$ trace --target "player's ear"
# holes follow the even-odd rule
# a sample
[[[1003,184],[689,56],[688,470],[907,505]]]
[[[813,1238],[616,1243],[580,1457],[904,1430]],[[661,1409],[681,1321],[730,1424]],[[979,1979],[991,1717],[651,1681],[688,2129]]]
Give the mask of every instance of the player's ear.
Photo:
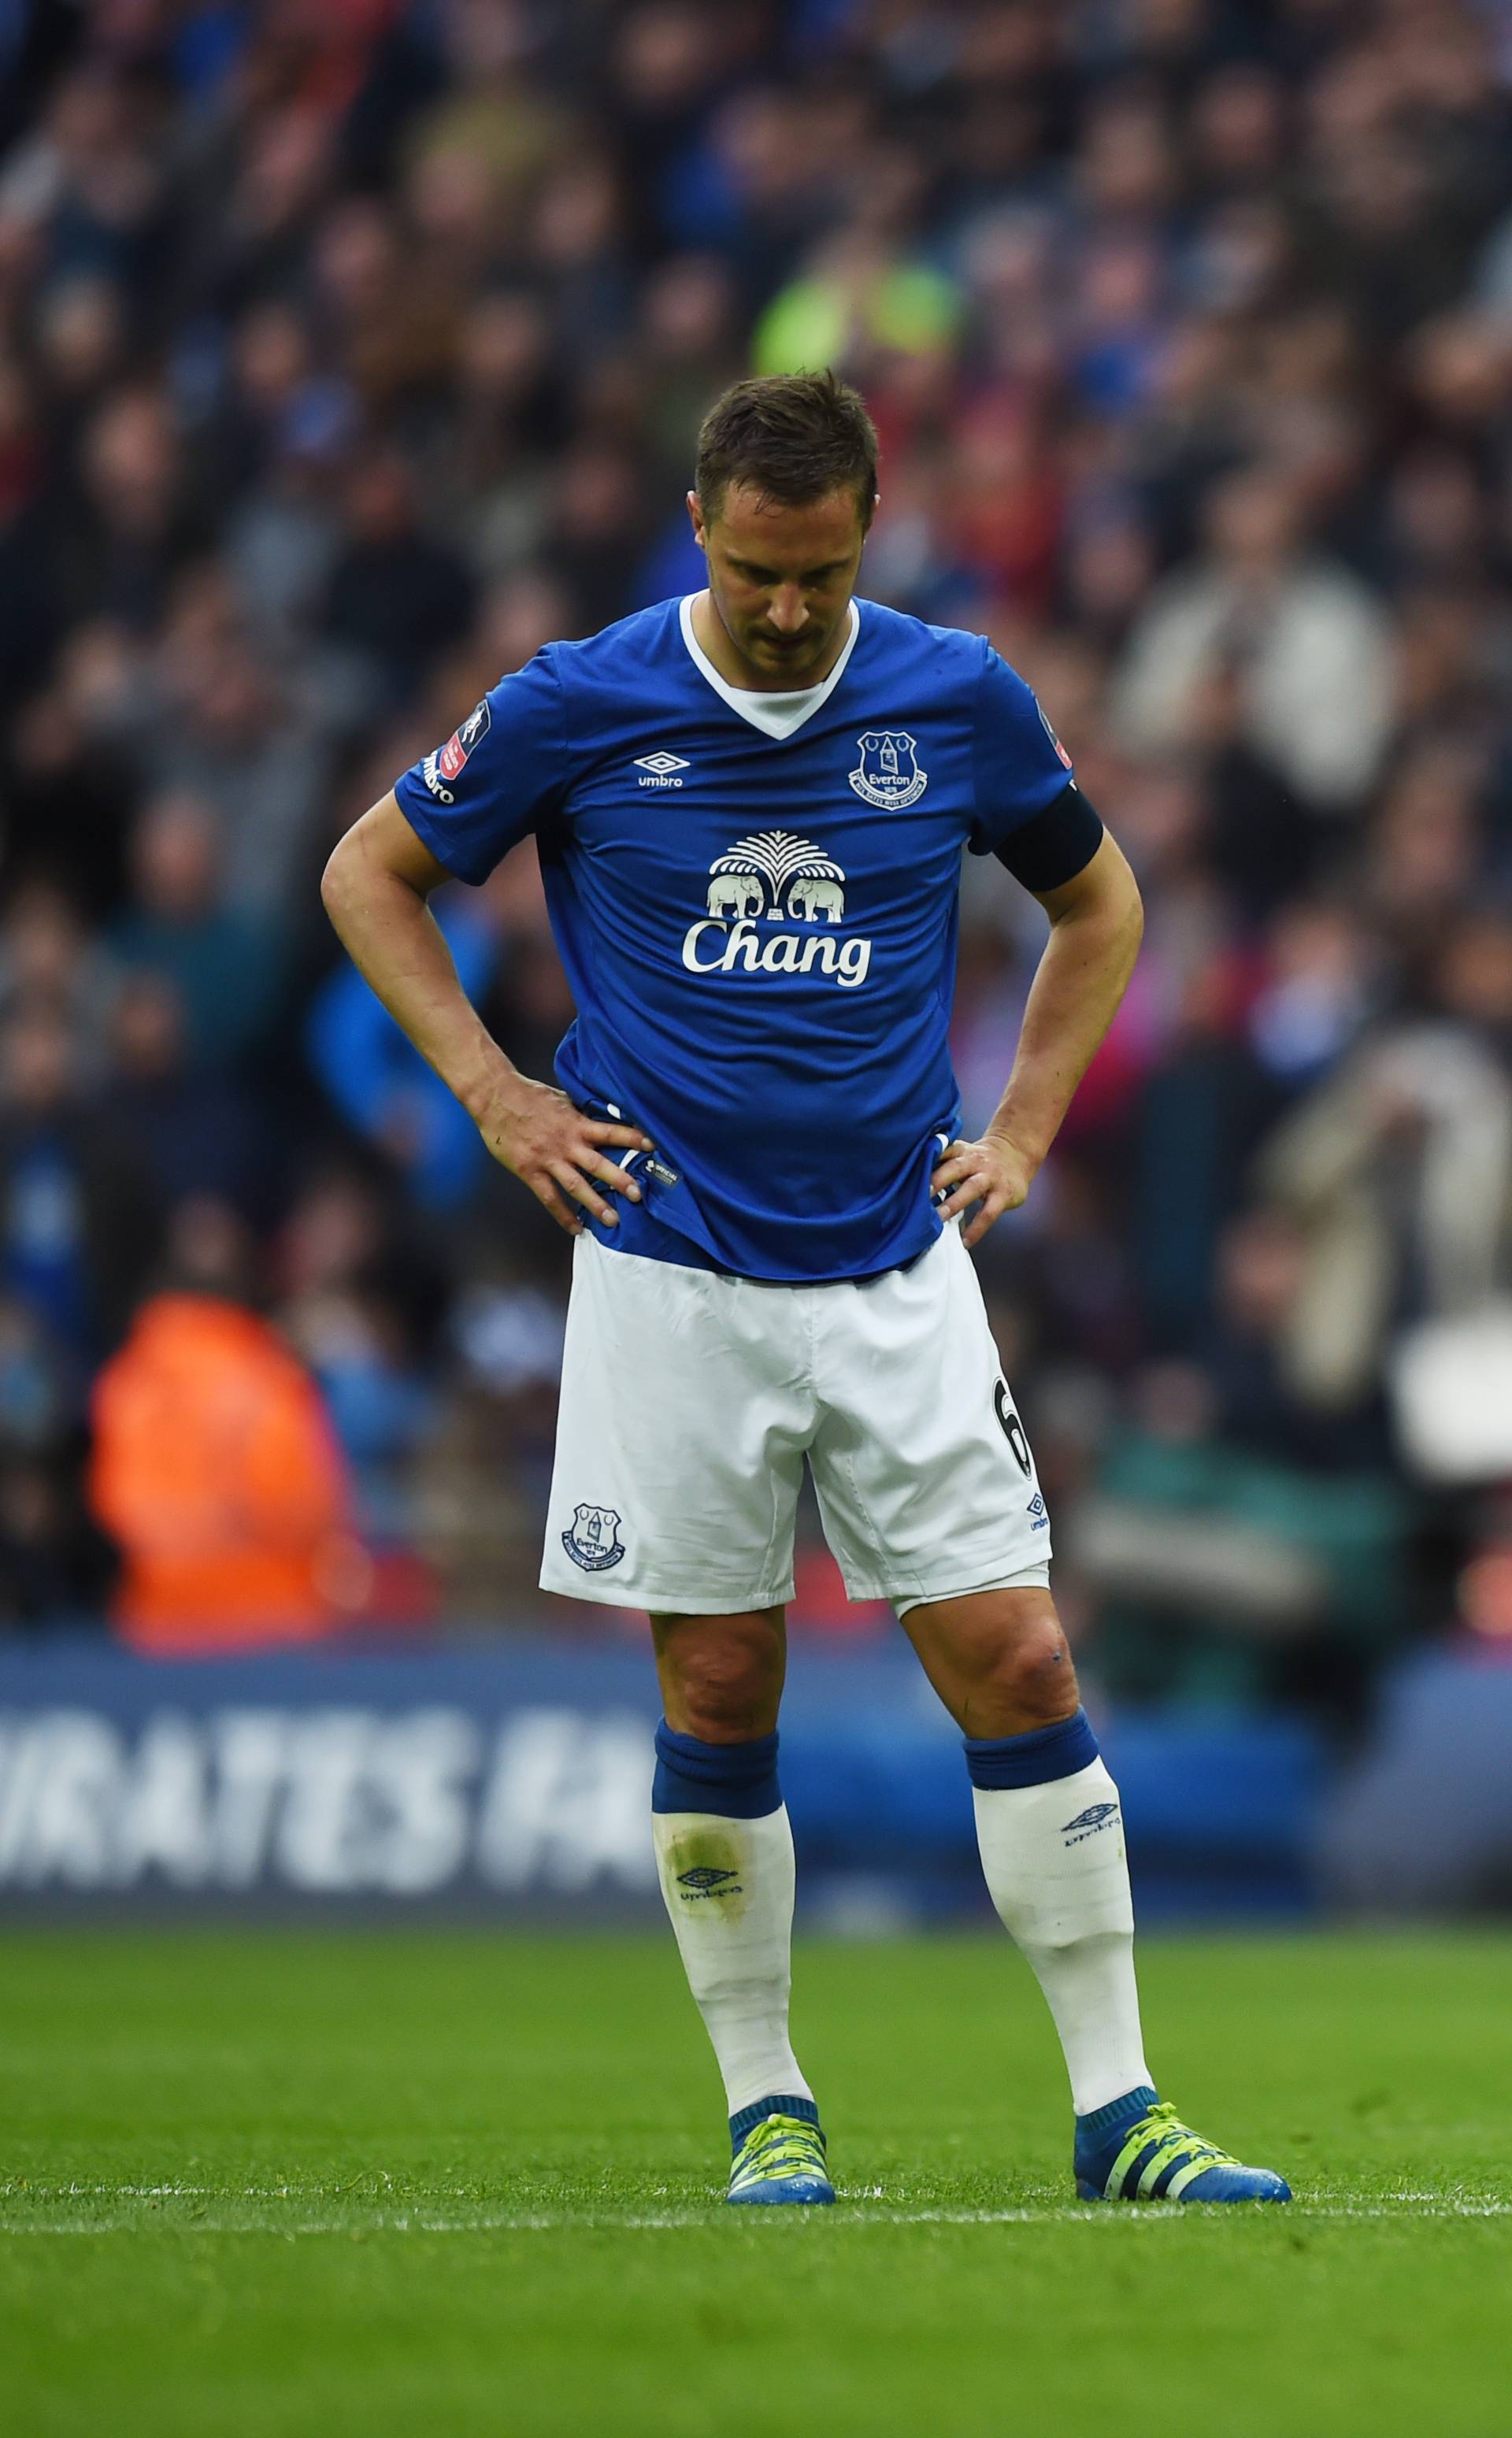
[[[695,542],[702,551],[707,549],[706,530],[701,504],[695,490],[690,489],[686,495],[686,503],[691,521]]]

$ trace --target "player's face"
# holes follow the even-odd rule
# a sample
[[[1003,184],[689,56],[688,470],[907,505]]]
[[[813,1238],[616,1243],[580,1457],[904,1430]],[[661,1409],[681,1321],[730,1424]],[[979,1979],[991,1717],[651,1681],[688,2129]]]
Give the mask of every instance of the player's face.
[[[854,489],[838,489],[802,507],[780,504],[744,485],[728,485],[716,516],[706,523],[694,494],[689,496],[695,535],[707,556],[710,592],[719,618],[752,683],[779,688],[810,685],[826,673],[843,640],[847,611],[858,573],[865,536]]]

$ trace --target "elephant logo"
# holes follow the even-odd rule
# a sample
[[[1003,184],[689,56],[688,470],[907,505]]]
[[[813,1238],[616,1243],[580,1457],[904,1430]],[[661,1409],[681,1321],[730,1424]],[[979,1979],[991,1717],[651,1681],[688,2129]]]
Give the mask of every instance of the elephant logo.
[[[562,1546],[574,1563],[586,1571],[600,1571],[617,1564],[626,1553],[620,1536],[621,1513],[609,1507],[580,1503],[575,1510],[571,1526],[561,1533]]]
[[[754,916],[764,910],[766,891],[759,874],[734,872],[721,874],[711,880],[707,895],[708,912],[713,918],[738,918]]]
[[[836,925],[844,915],[844,893],[835,880],[801,873],[790,884],[787,899],[787,910],[792,919],[812,922],[822,920]]]
[[[857,739],[861,758],[858,766],[848,774],[851,786],[866,803],[895,812],[914,804],[925,789],[928,775],[917,765],[915,738],[904,731],[866,731]]]
[[[844,914],[843,870],[810,840],[785,831],[768,831],[741,839],[730,852],[713,861],[707,900],[709,915],[715,919],[751,919],[761,915],[772,923],[784,918],[838,923]]]

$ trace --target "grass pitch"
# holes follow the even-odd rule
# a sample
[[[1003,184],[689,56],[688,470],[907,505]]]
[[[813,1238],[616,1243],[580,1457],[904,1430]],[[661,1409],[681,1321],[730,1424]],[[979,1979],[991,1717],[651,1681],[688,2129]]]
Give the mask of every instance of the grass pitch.
[[[986,2438],[1202,2429],[1227,2437],[1486,2437],[1512,2429],[1512,1939],[1483,1937],[1147,1941],[1142,1955],[1151,2054],[1163,2087],[1201,2128],[1288,2174],[1299,2195],[1292,2210],[1081,2209],[1069,2182],[1069,2118],[1047,2016],[1003,1939],[806,1945],[798,1955],[797,2040],[823,2101],[842,2204],[831,2212],[722,2212],[722,2101],[669,1939],[173,1933],[6,1936],[0,2050],[0,2421],[27,2435],[430,2438]]]

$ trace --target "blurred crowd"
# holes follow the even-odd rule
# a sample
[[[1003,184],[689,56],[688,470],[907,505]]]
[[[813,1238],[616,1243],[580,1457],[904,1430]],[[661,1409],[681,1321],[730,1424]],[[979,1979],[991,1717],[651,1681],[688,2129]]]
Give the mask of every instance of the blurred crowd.
[[[1512,1633],[1512,1459],[1477,1351],[1507,1365],[1512,1217],[1512,9],[1507,0],[10,0],[0,40],[0,1616],[32,1629],[102,1610],[161,1648],[217,1616],[315,1633],[334,1620],[531,1617],[565,1295],[565,1243],[482,1146],[335,951],[316,889],[333,838],[534,649],[702,581],[681,504],[701,410],[740,374],[835,363],[864,388],[884,442],[883,497],[861,589],[924,617],[984,630],[1036,686],[1146,891],[1148,943],[1129,1000],[1028,1209],[988,1240],[980,1265],[1056,1516],[1061,1587],[1090,1665],[1116,1694],[1351,1705],[1378,1657],[1414,1632]],[[571,1013],[527,847],[483,888],[436,901],[467,986],[515,1060],[539,1075]],[[972,1127],[1005,1080],[1044,919],[994,864],[967,871],[956,1050]],[[803,1616],[854,1629],[814,1546],[800,1569]],[[1435,1463],[1446,1395],[1464,1447]]]

